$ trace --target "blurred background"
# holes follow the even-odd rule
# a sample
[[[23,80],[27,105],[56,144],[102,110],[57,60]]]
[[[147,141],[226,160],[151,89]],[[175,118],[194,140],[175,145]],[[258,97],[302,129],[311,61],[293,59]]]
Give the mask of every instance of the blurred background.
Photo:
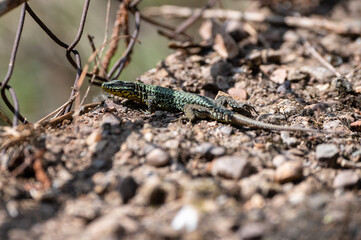
[[[13,74],[9,84],[15,89],[19,100],[21,114],[31,122],[37,121],[67,101],[76,75],[75,69],[70,65],[65,56],[65,50],[53,42],[40,28],[31,17],[27,14]],[[31,0],[28,3],[33,10],[60,39],[68,44],[72,42],[77,32],[84,1],[61,0],[63,1]],[[134,80],[143,73],[152,68],[161,60],[171,53],[167,46],[169,40],[157,34],[155,27],[142,20],[139,38],[140,43],[136,44],[129,64],[123,71],[119,79]],[[96,47],[102,44],[104,36],[107,1],[91,1],[83,36],[76,48],[81,54],[83,66],[92,52],[87,36],[89,34],[93,36]],[[11,51],[19,20],[21,6],[0,17],[0,37],[1,41],[0,50],[0,77],[2,81],[6,74]],[[149,0],[140,2],[139,7],[140,11],[149,6],[157,6],[165,4],[193,7],[202,7],[207,1],[194,1],[176,0],[170,1]],[[250,1],[222,0],[222,7],[241,11]],[[100,88],[93,86],[87,102],[97,101],[101,92]],[[109,35],[112,29],[116,11],[119,5],[119,1],[111,1],[112,7]],[[197,38],[197,30],[201,22],[200,20],[186,32]],[[166,19],[167,23],[176,26],[183,20],[177,19]],[[11,119],[12,115],[7,109],[1,99],[0,106]],[[123,52],[124,48],[118,50],[116,60]],[[83,83],[83,91],[89,85]],[[157,20],[164,21],[164,17]],[[131,24],[130,34],[133,24]]]

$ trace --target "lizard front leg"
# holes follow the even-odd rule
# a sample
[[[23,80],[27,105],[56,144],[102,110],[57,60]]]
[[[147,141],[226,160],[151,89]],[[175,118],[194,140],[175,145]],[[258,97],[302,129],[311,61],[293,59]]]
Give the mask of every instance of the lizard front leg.
[[[156,99],[154,95],[150,94],[147,95],[146,104],[148,108],[148,112],[150,113],[154,113],[156,111],[157,107]]]
[[[187,120],[190,122],[194,122],[197,119],[205,119],[210,118],[211,114],[209,108],[193,104],[185,104],[183,108],[184,116],[181,117],[180,120],[186,119]]]
[[[232,110],[241,114],[248,117],[252,117],[253,115],[257,115],[257,112],[254,107],[248,104],[239,102],[228,96],[221,95],[217,95],[215,102],[219,107],[227,107],[227,106],[232,108]]]

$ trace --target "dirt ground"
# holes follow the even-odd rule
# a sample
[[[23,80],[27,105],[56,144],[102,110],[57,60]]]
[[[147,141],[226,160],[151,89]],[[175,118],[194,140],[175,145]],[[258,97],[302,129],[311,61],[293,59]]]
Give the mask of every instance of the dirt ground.
[[[191,123],[177,121],[182,114],[163,111],[148,114],[146,107],[127,100],[107,98],[94,108],[70,120],[46,127],[20,126],[15,133],[6,128],[1,129],[3,149],[1,163],[0,188],[0,239],[314,239],[361,239],[361,110],[361,36],[342,35],[325,30],[291,28],[261,24],[256,28],[261,34],[261,40],[244,32],[241,23],[231,30],[225,28],[236,43],[239,53],[231,59],[226,59],[214,44],[202,44],[196,47],[179,49],[138,78],[143,82],[214,97],[220,90],[255,107],[260,121],[281,125],[296,126],[342,132],[338,134],[317,133],[281,132],[237,127],[213,121],[201,120]],[[336,5],[326,16],[330,19],[360,19],[361,3],[357,1]],[[328,69],[311,52],[315,49],[324,59],[335,67],[339,76]]]

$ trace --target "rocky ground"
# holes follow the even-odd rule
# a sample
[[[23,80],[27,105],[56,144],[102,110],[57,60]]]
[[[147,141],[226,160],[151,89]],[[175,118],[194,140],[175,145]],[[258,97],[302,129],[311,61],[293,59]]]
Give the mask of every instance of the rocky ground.
[[[280,125],[297,126],[343,132],[339,134],[324,134],[269,131],[237,127],[226,124],[203,120],[190,123],[177,121],[182,114],[162,111],[147,113],[145,107],[127,100],[107,99],[88,112],[56,125],[43,127],[21,126],[16,132],[2,127],[3,154],[1,159],[0,192],[1,199],[0,218],[0,239],[7,239],[361,239],[361,145],[360,141],[361,95],[361,46],[361,36],[342,36],[325,30],[316,32],[268,25],[262,36],[265,42],[273,48],[268,49],[242,30],[242,25],[232,29],[224,28],[237,44],[240,53],[228,60],[215,44],[202,44],[197,47],[179,49],[149,71],[140,76],[140,81],[213,97],[221,90],[236,99],[253,105],[259,113],[258,120]],[[342,75],[337,77],[314,57],[304,38]],[[342,7],[333,13],[340,17]]]

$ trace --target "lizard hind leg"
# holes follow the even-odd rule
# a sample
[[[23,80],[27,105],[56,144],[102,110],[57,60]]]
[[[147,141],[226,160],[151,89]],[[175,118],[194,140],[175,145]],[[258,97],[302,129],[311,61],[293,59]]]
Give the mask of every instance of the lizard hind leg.
[[[190,122],[194,122],[197,119],[205,119],[210,117],[210,112],[208,108],[206,107],[201,106],[193,104],[186,104],[183,108],[184,116],[181,117],[180,120],[186,119],[187,120]]]
[[[239,102],[228,96],[220,95],[222,96],[217,95],[215,102],[219,107],[230,107],[232,110],[241,114],[248,117],[251,117],[258,114],[254,107],[248,104]]]
[[[156,99],[154,95],[148,94],[146,102],[148,108],[148,112],[150,113],[154,113],[156,110],[157,109],[157,105],[155,99]]]

